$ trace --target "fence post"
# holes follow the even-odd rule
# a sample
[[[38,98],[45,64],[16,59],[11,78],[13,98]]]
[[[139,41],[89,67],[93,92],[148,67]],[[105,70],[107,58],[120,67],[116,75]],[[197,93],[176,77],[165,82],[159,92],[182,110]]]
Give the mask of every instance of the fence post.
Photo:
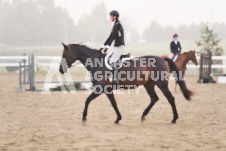
[[[200,83],[202,82],[205,83],[215,83],[215,82],[212,77],[211,75],[212,71],[212,54],[211,52],[209,53],[202,53],[200,57],[200,65],[199,80],[196,82]]]
[[[29,70],[30,80],[29,84],[30,82],[30,91],[35,91],[34,76],[34,55],[33,53],[30,57]]]
[[[211,79],[211,75],[212,71],[211,72],[212,68],[211,65],[212,67],[212,55],[211,51],[208,55],[208,78]]]
[[[21,78],[21,70],[22,66],[21,68],[21,62],[19,62],[19,85],[17,89],[17,91],[20,91],[18,92],[22,91],[22,87]]]
[[[226,65],[226,58],[223,58],[222,63],[222,65]],[[226,68],[223,68],[223,73],[226,74]]]
[[[26,67],[26,63],[28,62],[24,59],[22,60],[23,64],[23,69],[24,67],[23,72],[23,82],[26,83],[26,70],[28,70]]]
[[[29,56],[28,55],[27,66],[26,64],[26,60],[24,59],[19,62],[19,85],[17,89],[17,91],[22,91],[23,89],[23,85],[28,84],[29,84],[30,88],[29,90],[31,91],[35,91],[36,90],[35,86],[34,75],[34,54],[33,54]],[[27,73],[27,77],[26,79],[26,75]],[[23,68],[23,72],[22,70]]]
[[[201,81],[203,73],[203,54],[201,54],[200,59],[200,64],[199,62],[200,67],[199,72],[199,80],[196,82],[201,83]]]

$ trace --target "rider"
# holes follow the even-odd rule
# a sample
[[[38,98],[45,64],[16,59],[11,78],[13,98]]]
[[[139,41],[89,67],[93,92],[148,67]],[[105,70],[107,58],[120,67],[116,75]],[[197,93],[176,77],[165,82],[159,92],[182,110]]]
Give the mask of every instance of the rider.
[[[118,68],[116,64],[116,63],[120,57],[124,50],[125,43],[124,42],[124,33],[123,28],[119,20],[118,21],[119,15],[118,11],[114,10],[110,12],[110,19],[113,23],[114,21],[114,25],[110,35],[104,44],[101,48],[100,50],[100,52],[103,48],[105,53],[110,46],[111,44],[115,39],[115,43],[114,45],[115,47],[114,52],[110,60],[110,64],[112,64],[114,72],[114,82],[119,83],[118,74]]]
[[[174,34],[173,37],[174,40],[170,43],[170,47],[172,55],[170,58],[175,62],[178,56],[181,52],[181,46],[179,41],[178,40],[178,35],[176,34]]]

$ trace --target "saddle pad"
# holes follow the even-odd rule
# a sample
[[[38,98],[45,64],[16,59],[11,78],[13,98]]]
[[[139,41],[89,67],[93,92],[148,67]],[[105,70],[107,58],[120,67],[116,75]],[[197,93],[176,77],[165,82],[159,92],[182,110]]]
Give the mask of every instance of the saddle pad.
[[[114,52],[112,51],[110,51],[105,57],[104,59],[105,65],[109,70],[113,70],[112,66],[109,64],[110,57],[111,57]],[[134,58],[133,56],[129,56],[131,57],[122,58],[121,61],[120,65],[118,69],[120,69],[121,68],[124,61],[130,60]]]

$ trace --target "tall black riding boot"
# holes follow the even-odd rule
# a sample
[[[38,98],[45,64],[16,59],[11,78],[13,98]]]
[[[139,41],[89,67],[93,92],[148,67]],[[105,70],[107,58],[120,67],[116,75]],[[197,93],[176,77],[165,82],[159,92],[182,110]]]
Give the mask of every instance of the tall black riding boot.
[[[118,73],[118,68],[116,64],[117,63],[113,63],[113,74],[114,72],[113,76],[114,74],[113,79],[114,77],[113,81],[117,84],[119,84]]]

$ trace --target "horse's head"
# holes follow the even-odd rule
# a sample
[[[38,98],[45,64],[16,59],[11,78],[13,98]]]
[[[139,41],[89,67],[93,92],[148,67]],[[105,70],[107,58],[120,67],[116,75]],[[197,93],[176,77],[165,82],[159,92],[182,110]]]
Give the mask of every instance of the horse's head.
[[[77,59],[77,57],[73,52],[67,44],[66,46],[63,42],[62,44],[64,48],[61,61],[59,69],[60,73],[65,74],[63,73],[67,72],[68,68],[70,68],[72,65]]]
[[[196,65],[198,65],[198,62],[196,56],[196,51],[194,50],[192,51],[191,49],[190,54],[190,60]]]

